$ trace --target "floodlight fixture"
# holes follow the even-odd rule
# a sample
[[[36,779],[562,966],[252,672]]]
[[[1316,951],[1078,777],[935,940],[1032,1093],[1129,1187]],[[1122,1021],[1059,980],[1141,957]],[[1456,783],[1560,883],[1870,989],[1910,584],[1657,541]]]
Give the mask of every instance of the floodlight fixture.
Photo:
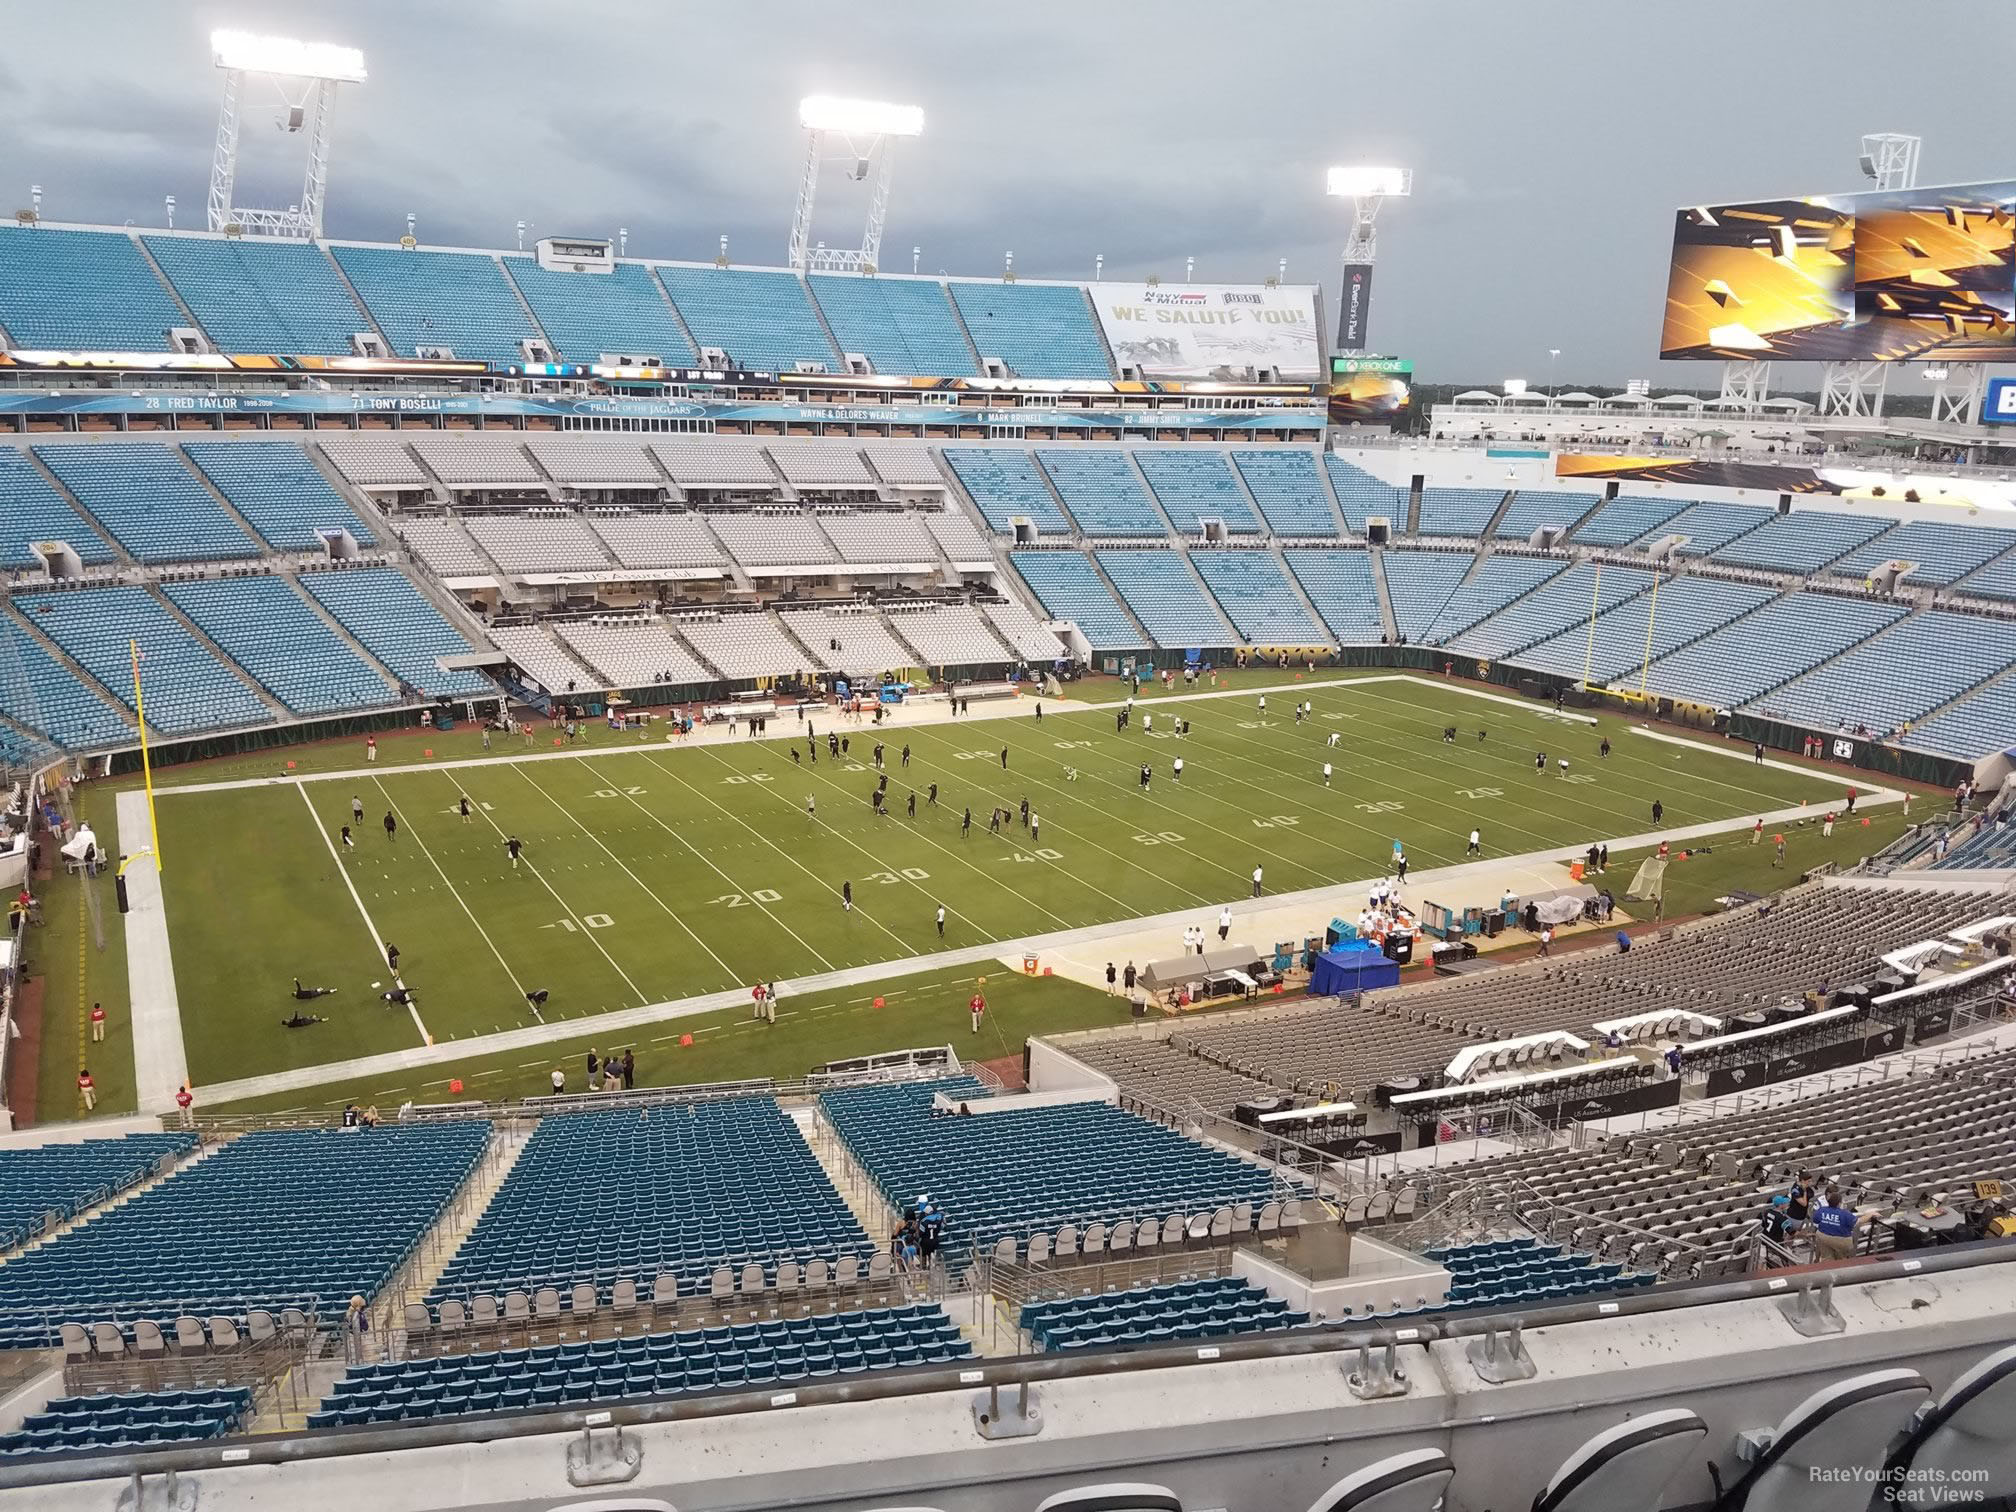
[[[210,37],[214,64],[221,69],[287,77],[349,83],[366,83],[367,75],[363,54],[357,49],[338,45],[256,35],[234,30],[217,30]]]
[[[1326,193],[1351,202],[1353,224],[1343,252],[1344,273],[1339,304],[1337,349],[1345,353],[1367,350],[1371,278],[1377,253],[1376,219],[1386,198],[1411,196],[1413,170],[1389,165],[1336,165],[1326,172]]]
[[[922,107],[814,94],[799,101],[799,124],[808,131],[831,131],[850,136],[883,137],[916,137],[922,134],[924,119]]]
[[[800,271],[874,273],[877,268],[891,185],[895,141],[922,135],[925,120],[920,106],[815,94],[799,101],[798,120],[807,137],[806,157],[800,179],[787,256],[789,266]],[[844,177],[851,182],[870,184],[865,226],[858,249],[833,248],[812,239],[811,224],[828,134],[839,137],[843,149],[832,155],[844,165]]]
[[[1517,378],[1509,378],[1503,381],[1502,388],[1504,394],[1508,397],[1515,397],[1523,395],[1528,391],[1528,384],[1526,380]]]
[[[1361,199],[1376,197],[1407,197],[1411,195],[1412,170],[1390,166],[1360,165],[1341,165],[1329,167],[1326,177],[1326,192],[1333,196]]]

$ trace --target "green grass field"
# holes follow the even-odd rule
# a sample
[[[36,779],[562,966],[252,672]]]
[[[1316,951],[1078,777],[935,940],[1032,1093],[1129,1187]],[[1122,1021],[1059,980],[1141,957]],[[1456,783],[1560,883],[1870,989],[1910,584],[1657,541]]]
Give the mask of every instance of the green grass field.
[[[795,765],[784,741],[680,747],[597,731],[592,754],[442,770],[384,760],[369,777],[204,793],[164,792],[159,807],[167,902],[191,1071],[199,1085],[414,1046],[422,1036],[414,1015],[378,1001],[382,939],[397,942],[425,1031],[443,1042],[530,1023],[524,992],[546,989],[548,1021],[972,945],[1216,904],[1248,894],[1250,868],[1264,863],[1270,893],[1339,883],[1380,870],[1398,838],[1416,871],[1460,861],[1473,823],[1495,856],[1650,830],[1652,801],[1664,802],[1664,827],[1725,820],[1830,795],[1836,778],[1786,772],[1634,736],[1615,718],[1594,728],[1428,684],[1315,680],[1271,695],[1264,719],[1253,696],[1145,701],[1132,730],[1116,734],[1113,709],[885,729],[891,818],[871,811],[873,726],[846,726],[850,759]],[[291,1033],[281,1027],[292,977],[341,990],[321,1005],[331,1022]],[[987,809],[1026,798],[1042,832],[987,834]],[[354,851],[333,846],[355,794],[366,810]],[[459,731],[435,759],[469,754],[475,738]],[[502,842],[514,834],[526,848],[514,871]],[[1179,708],[1194,726],[1180,743],[1170,729]],[[1307,725],[1291,717],[1301,696],[1316,706]],[[1156,768],[1148,793],[1135,780],[1144,760]],[[329,750],[356,765],[361,741]],[[949,914],[942,944],[933,921],[941,902]],[[465,792],[475,807],[466,823],[454,810]],[[381,828],[388,810],[400,821],[396,841]],[[972,834],[961,837],[960,814],[976,809]]]

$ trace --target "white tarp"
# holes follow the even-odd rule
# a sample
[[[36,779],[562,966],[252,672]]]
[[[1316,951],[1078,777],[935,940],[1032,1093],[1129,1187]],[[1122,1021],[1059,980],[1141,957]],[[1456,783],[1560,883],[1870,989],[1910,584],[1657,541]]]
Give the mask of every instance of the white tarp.
[[[1095,283],[1087,287],[1112,354],[1121,367],[1138,367],[1146,378],[1250,380],[1259,369],[1274,368],[1283,381],[1317,381],[1322,371],[1322,350],[1315,310],[1315,289],[1310,286],[1252,286]]]

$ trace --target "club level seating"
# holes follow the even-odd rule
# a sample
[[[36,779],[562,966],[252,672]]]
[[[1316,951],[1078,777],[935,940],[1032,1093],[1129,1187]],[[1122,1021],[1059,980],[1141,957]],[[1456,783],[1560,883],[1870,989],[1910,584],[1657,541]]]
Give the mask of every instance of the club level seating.
[[[460,520],[452,517],[434,518],[400,519],[396,526],[397,535],[431,571],[445,578],[470,577],[492,577],[493,569],[478,550]]]
[[[666,266],[655,270],[697,344],[726,351],[731,367],[790,374],[800,361],[816,363],[821,371],[838,372],[841,364],[814,309],[802,280],[794,273],[701,266]]]
[[[1497,539],[1525,541],[1540,527],[1551,526],[1566,529],[1584,517],[1598,501],[1599,494],[1522,489],[1515,492],[1511,502],[1492,533]]]
[[[677,619],[677,628],[690,646],[723,677],[731,680],[784,675],[813,669],[807,652],[796,645],[770,616],[759,612],[728,615]]]
[[[561,517],[471,516],[463,518],[467,530],[490,558],[505,572],[515,575],[566,573],[608,573],[614,566],[599,539],[578,516]]]
[[[875,472],[887,485],[944,490],[945,480],[935,464],[931,450],[923,445],[867,440],[862,443],[862,451]]]
[[[76,593],[16,597],[17,610],[131,709],[133,705],[132,644],[138,643],[149,726],[168,734],[269,723],[274,718],[265,705],[143,587],[121,586]]]
[[[553,346],[558,361],[596,364],[606,353],[648,357],[672,367],[697,367],[699,358],[647,266],[619,260],[608,273],[581,273],[545,268],[534,258],[506,255],[500,261]]]
[[[832,565],[836,551],[815,522],[801,515],[747,515],[716,515],[711,523],[716,533],[733,558],[747,568]]]
[[[1014,518],[1027,517],[1040,535],[1070,535],[1072,529],[1028,452],[1012,448],[974,447],[947,447],[943,455],[991,528],[1000,534],[1012,534]]]
[[[1238,643],[1238,634],[1220,617],[1180,556],[1165,550],[1112,550],[1097,551],[1097,562],[1157,645],[1167,648],[1225,647]]]
[[[377,545],[377,535],[330,485],[299,448],[291,443],[244,442],[222,443],[188,442],[183,449],[211,482],[268,543],[282,551],[310,551],[322,549],[321,529],[347,530],[361,548]]]
[[[1576,545],[1599,547],[1622,547],[1665,532],[1659,528],[1689,507],[1692,501],[1682,498],[1621,494],[1605,504],[1573,531],[1571,538]]]
[[[0,323],[18,348],[92,351],[160,352],[169,349],[169,331],[190,325],[189,319],[174,303],[132,239],[126,234],[0,225]]]
[[[26,1415],[18,1431],[0,1436],[0,1457],[10,1458],[66,1452],[114,1453],[219,1438],[243,1428],[251,1410],[251,1388],[236,1386],[92,1396],[61,1397],[51,1400],[43,1411]]]
[[[412,488],[425,489],[429,484],[428,476],[407,449],[403,438],[393,436],[318,434],[315,443],[348,481],[362,487]]]
[[[1645,545],[1674,533],[1688,537],[1677,553],[1684,556],[1707,556],[1720,551],[1741,536],[1774,518],[1772,512],[1747,505],[1696,501],[1646,535]]]
[[[943,285],[935,280],[814,274],[808,280],[814,298],[842,352],[863,354],[877,374],[921,376],[970,376],[977,372],[974,356]]]
[[[1265,1203],[1271,1194],[1271,1177],[1255,1166],[1103,1103],[1027,1108],[966,1118],[935,1118],[930,1110],[935,1093],[969,1101],[985,1095],[978,1082],[962,1077],[937,1081],[834,1091],[821,1095],[824,1114],[887,1201],[899,1209],[926,1192],[945,1213],[944,1253],[954,1263],[972,1246],[985,1251],[1002,1239],[1053,1231],[1061,1225],[1164,1217]]]
[[[1534,590],[1562,572],[1566,565],[1560,558],[1497,554],[1479,560],[1470,576],[1452,590],[1427,634],[1419,638],[1425,644],[1444,644],[1497,613],[1523,595]]]
[[[1310,1314],[1290,1311],[1286,1302],[1269,1296],[1265,1289],[1234,1275],[1142,1287],[1131,1290],[1024,1304],[1018,1316],[1018,1327],[1030,1335],[1038,1351],[1052,1352],[1140,1343],[1156,1344],[1308,1326]]]
[[[703,1291],[716,1267],[757,1265],[773,1276],[780,1264],[852,1256],[864,1264],[877,1250],[833,1187],[797,1128],[772,1098],[734,1098],[653,1108],[648,1119],[626,1110],[551,1117],[541,1122],[504,1184],[439,1280],[429,1302],[588,1283],[607,1304],[618,1281],[633,1281],[648,1295],[662,1274],[676,1278],[682,1295]]]
[[[1918,564],[1906,581],[1912,584],[1949,585],[2016,546],[2016,531],[1982,526],[1959,526],[1911,520],[1863,543],[1829,568],[1831,573],[1852,578],[1864,577],[1891,560],[1904,560]]]
[[[1084,1041],[1061,1047],[1083,1064],[1111,1078],[1126,1092],[1148,1103],[1171,1110],[1182,1108],[1190,1098],[1208,1110],[1222,1113],[1254,1098],[1278,1096],[1279,1089],[1267,1082],[1227,1068],[1164,1040],[1117,1037]]]
[[[456,1122],[365,1131],[299,1130],[250,1132],[94,1220],[0,1268],[0,1340],[11,1349],[53,1345],[59,1321],[106,1322],[127,1333],[140,1321],[169,1325],[183,1314],[226,1316],[243,1328],[246,1309],[295,1307],[338,1316],[353,1293],[371,1297],[384,1285],[475,1167],[490,1135],[488,1123]]]
[[[624,689],[658,685],[689,686],[712,682],[714,677],[661,621],[643,621],[558,623],[553,627],[556,635],[576,656],[598,671],[607,686]]]
[[[1959,591],[1978,597],[2016,602],[2016,555],[2008,555],[1992,561],[1985,567],[1960,582]]]
[[[1003,361],[1015,376],[1040,379],[1112,378],[1114,374],[1085,291],[1075,286],[1024,283],[951,281],[947,286],[978,356]]]
[[[939,554],[931,536],[916,516],[888,514],[821,515],[819,523],[842,563],[895,566],[909,571],[935,567]]]
[[[396,691],[337,635],[283,577],[263,576],[162,585],[165,596],[293,713],[306,716],[388,705],[398,701]],[[142,679],[152,680],[145,666]]]
[[[1979,683],[2016,664],[2016,624],[1941,611],[1930,611],[1909,617],[1815,671],[1772,691],[1752,707],[1771,717],[1823,730],[1861,725],[1882,733],[1946,704]]]
[[[1065,653],[1059,637],[1048,629],[1017,599],[1009,598],[1000,602],[987,604],[985,611],[994,628],[1019,657],[1038,665],[1055,660]]]
[[[1452,536],[1481,537],[1505,496],[1504,489],[1424,486],[1422,490],[1417,534],[1427,536]]]
[[[760,446],[723,440],[653,441],[651,449],[666,470],[683,489],[699,488],[776,491],[779,478],[772,470]]]
[[[309,1421],[311,1427],[347,1426],[704,1393],[737,1391],[905,1366],[943,1365],[972,1357],[972,1348],[939,1304],[925,1304],[535,1347],[352,1368]]]
[[[882,673],[906,670],[915,665],[916,655],[896,639],[873,610],[813,610],[785,610],[779,615],[789,631],[828,668],[852,674],[857,679],[874,679]]]
[[[1396,535],[1406,530],[1409,512],[1408,490],[1381,481],[1354,464],[1332,453],[1325,453],[1324,460],[1336,498],[1350,533],[1364,535],[1367,518],[1377,517],[1386,519]]]
[[[1010,554],[1013,566],[1053,619],[1074,622],[1095,651],[1141,649],[1147,640],[1086,556],[1071,551],[1017,551]]]
[[[39,1230],[46,1216],[65,1222],[87,1208],[133,1186],[154,1174],[162,1158],[186,1156],[196,1148],[195,1135],[181,1134],[143,1134],[0,1151],[0,1253],[15,1248]]]
[[[1175,1032],[1169,1040],[1173,1048],[1283,1089],[1327,1098],[1357,1096],[1394,1076],[1431,1076],[1439,1073],[1466,1041],[1452,1024],[1414,1022],[1334,999],[1323,999],[1282,1013]]]
[[[1631,1286],[1651,1285],[1656,1278],[1650,1272],[1627,1275],[1619,1264],[1602,1262],[1526,1236],[1432,1248],[1423,1255],[1450,1271],[1450,1287],[1441,1306],[1415,1310],[1415,1315],[1445,1314],[1467,1310],[1491,1310],[1524,1305],[1559,1305],[1575,1298]]]
[[[1971,762],[2016,747],[2016,681],[2005,676],[1958,703],[1914,725],[1901,741],[1904,746]]]
[[[1776,596],[1775,589],[1719,579],[1682,576],[1663,580],[1656,592],[1634,596],[1597,617],[1593,642],[1586,625],[1573,623],[1554,636],[1518,653],[1512,660],[1528,667],[1579,680],[1586,673],[1593,684],[1606,684],[1621,677],[1628,684],[1649,658],[1658,658],[1754,610]]]
[[[1339,530],[1318,469],[1318,452],[1308,449],[1262,449],[1235,450],[1231,457],[1269,528],[1279,537],[1334,537]]]
[[[1085,535],[1099,537],[1163,537],[1169,528],[1148,496],[1124,451],[1093,449],[1043,449],[1034,454],[1071,515]]]
[[[1554,576],[1495,615],[1448,642],[1451,649],[1491,659],[1507,657],[1576,623],[1586,624],[1592,612],[1601,614],[1651,587],[1656,575],[1646,570],[1582,562]]]
[[[12,619],[0,618],[0,696],[0,714],[64,748],[80,750],[128,745],[138,737],[133,721],[86,686]]]
[[[1878,536],[1898,522],[1891,519],[1855,516],[1812,510],[1772,516],[1761,525],[1710,554],[1716,562],[1807,575]]]
[[[86,565],[100,565],[114,561],[114,553],[19,447],[0,446],[0,571],[39,570],[42,561],[29,549],[32,542],[62,541],[71,546]]]
[[[352,350],[352,336],[374,329],[319,246],[294,239],[153,234],[142,238],[147,250],[218,349],[226,353],[348,355]]]
[[[261,548],[244,533],[170,446],[139,443],[97,443],[36,447],[36,454],[71,494],[141,563],[240,559],[259,556]]]
[[[1395,549],[1382,552],[1380,561],[1398,634],[1410,643],[1426,643],[1446,606],[1476,559],[1468,553]]]
[[[562,696],[597,686],[594,674],[576,661],[554,642],[543,627],[531,625],[511,626],[492,625],[489,638],[535,682],[549,693]]]
[[[388,567],[302,574],[298,582],[398,679],[431,696],[481,696],[495,687],[472,670],[444,670],[437,665],[439,657],[467,654],[472,648],[402,573]]]
[[[410,442],[413,450],[433,473],[452,488],[486,488],[516,486],[542,491],[546,480],[525,451],[522,437],[509,432],[495,435],[443,434],[416,433]]]
[[[595,435],[565,436],[527,435],[525,445],[543,469],[558,482],[577,487],[665,490],[665,480],[640,442],[619,437]]]
[[[963,512],[934,512],[923,517],[928,527],[947,559],[956,565],[968,563],[992,563],[992,550],[985,538]]]
[[[1257,644],[1310,646],[1323,644],[1328,638],[1326,632],[1310,618],[1271,553],[1251,550],[1199,550],[1191,552],[1191,561],[1217,601],[1245,640]]]
[[[651,514],[643,515],[591,517],[588,523],[622,565],[641,569],[706,568],[720,569],[725,565],[725,555],[700,516],[693,514]]]
[[[914,649],[926,667],[977,666],[1009,660],[1009,652],[991,630],[985,616],[970,603],[927,605],[890,610],[889,619],[892,630]]]
[[[799,489],[824,490],[876,491],[878,486],[857,446],[843,442],[805,440],[771,445],[767,448],[771,458],[787,481]]]
[[[1283,552],[1288,565],[1333,635],[1342,644],[1372,644],[1382,640],[1383,626],[1369,554],[1362,550],[1290,548]],[[1397,620],[1400,606],[1394,605]]]
[[[1950,849],[1945,857],[1931,863],[1933,868],[1947,870],[2016,868],[2016,828],[1991,821]]]
[[[1179,448],[1140,448],[1134,452],[1136,463],[1179,534],[1200,534],[1204,518],[1221,519],[1227,531],[1236,534],[1260,534],[1262,529],[1223,454],[1214,450]]]
[[[1906,611],[1903,606],[1803,592],[1778,599],[1651,665],[1647,679],[1649,690],[1720,707],[1736,707],[1756,700],[1771,689],[1817,666],[1901,618]]]
[[[449,349],[457,359],[504,363],[524,361],[521,342],[540,338],[494,255],[483,253],[452,253],[391,247],[332,244],[329,250],[398,356],[416,357],[420,347]]]

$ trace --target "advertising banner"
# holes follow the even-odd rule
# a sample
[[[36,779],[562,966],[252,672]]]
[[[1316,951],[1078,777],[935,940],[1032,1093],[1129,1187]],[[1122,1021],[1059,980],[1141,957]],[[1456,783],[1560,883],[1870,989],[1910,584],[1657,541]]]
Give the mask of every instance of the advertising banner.
[[[1705,1095],[1710,1098],[1720,1097],[1766,1081],[1766,1063],[1762,1060],[1715,1069],[1708,1076]]]
[[[1928,1010],[1916,1016],[1913,1022],[1913,1042],[1923,1043],[1931,1039],[1949,1033],[1952,1027],[1953,1008],[1949,1005]]]
[[[1355,352],[1364,350],[1369,319],[1370,289],[1374,265],[1367,263],[1352,263],[1345,266],[1340,305],[1338,349],[1345,352]]]
[[[1840,494],[1841,488],[1818,474],[1813,468],[1786,464],[1757,463],[1677,456],[1557,453],[1554,466],[1556,477],[1592,480],[1646,481],[1812,494]]]
[[[1283,381],[1314,381],[1322,374],[1322,345],[1316,321],[1314,288],[1307,286],[1165,285],[1098,283],[1086,287],[1117,365],[1139,369],[1144,378],[1235,379],[1250,377],[1262,369],[1274,369]]]
[[[2016,377],[1990,377],[1981,413],[1983,423],[2016,425]]]

